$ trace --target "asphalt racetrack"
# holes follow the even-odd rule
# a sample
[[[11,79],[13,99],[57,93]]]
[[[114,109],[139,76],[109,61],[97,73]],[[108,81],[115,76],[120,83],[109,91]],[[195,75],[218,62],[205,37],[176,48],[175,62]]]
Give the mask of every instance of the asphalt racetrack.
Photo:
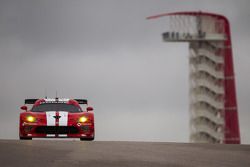
[[[181,167],[250,167],[250,145],[229,145],[207,144],[185,144],[158,142],[122,142],[100,141],[86,142],[65,140],[36,140],[30,141],[8,140],[0,140],[0,166],[3,167],[13,166],[18,167],[69,167],[73,166],[92,167],[108,167],[112,166],[119,167]]]

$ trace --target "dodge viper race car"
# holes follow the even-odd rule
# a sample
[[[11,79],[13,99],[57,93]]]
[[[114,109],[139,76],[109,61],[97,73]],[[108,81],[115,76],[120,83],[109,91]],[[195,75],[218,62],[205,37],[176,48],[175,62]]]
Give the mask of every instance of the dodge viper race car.
[[[20,113],[19,136],[20,140],[36,138],[44,138],[48,137],[57,138],[80,138],[80,140],[94,140],[94,116],[92,107],[87,107],[87,100],[83,99],[60,99],[58,98],[50,99],[44,98],[46,99],[26,99],[24,104],[33,104],[32,108],[29,110],[27,106],[25,105],[20,108],[23,110],[25,110],[25,112]],[[86,111],[83,111],[80,105],[86,105]]]

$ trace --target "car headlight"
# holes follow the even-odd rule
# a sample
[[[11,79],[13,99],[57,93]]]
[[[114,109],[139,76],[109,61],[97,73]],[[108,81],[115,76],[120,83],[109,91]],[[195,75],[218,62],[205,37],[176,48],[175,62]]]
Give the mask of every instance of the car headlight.
[[[36,118],[32,116],[27,116],[26,119],[28,122],[35,122],[36,120]]]
[[[88,119],[85,117],[83,116],[79,118],[79,122],[83,123],[87,121]]]

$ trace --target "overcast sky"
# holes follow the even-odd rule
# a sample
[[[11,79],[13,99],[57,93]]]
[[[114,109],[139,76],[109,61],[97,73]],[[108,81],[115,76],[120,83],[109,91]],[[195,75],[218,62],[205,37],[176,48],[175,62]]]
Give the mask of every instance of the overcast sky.
[[[188,64],[188,43],[163,43],[160,34],[165,31],[167,26],[164,18],[156,20],[145,20],[147,16],[168,12],[183,11],[203,11],[217,13],[224,15],[230,20],[231,24],[239,114],[242,143],[250,144],[250,102],[250,57],[249,53],[250,37],[250,0],[186,0],[181,2],[173,0],[69,0],[0,0],[0,138],[18,139],[18,120],[20,111],[19,107],[23,104],[25,98],[41,98],[45,96],[45,89],[49,97],[55,97],[56,91],[60,97],[87,98],[95,110],[96,140],[122,140],[155,141],[189,142],[189,133]]]

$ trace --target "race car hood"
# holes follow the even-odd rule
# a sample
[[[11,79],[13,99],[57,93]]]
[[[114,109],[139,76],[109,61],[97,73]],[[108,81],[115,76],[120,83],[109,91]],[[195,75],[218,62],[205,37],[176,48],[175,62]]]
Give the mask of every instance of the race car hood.
[[[59,112],[53,111],[47,111],[46,113],[45,111],[47,123],[47,126],[55,126],[57,124],[60,126],[67,126],[68,124],[68,116],[69,116],[68,112],[62,111],[57,111]]]

